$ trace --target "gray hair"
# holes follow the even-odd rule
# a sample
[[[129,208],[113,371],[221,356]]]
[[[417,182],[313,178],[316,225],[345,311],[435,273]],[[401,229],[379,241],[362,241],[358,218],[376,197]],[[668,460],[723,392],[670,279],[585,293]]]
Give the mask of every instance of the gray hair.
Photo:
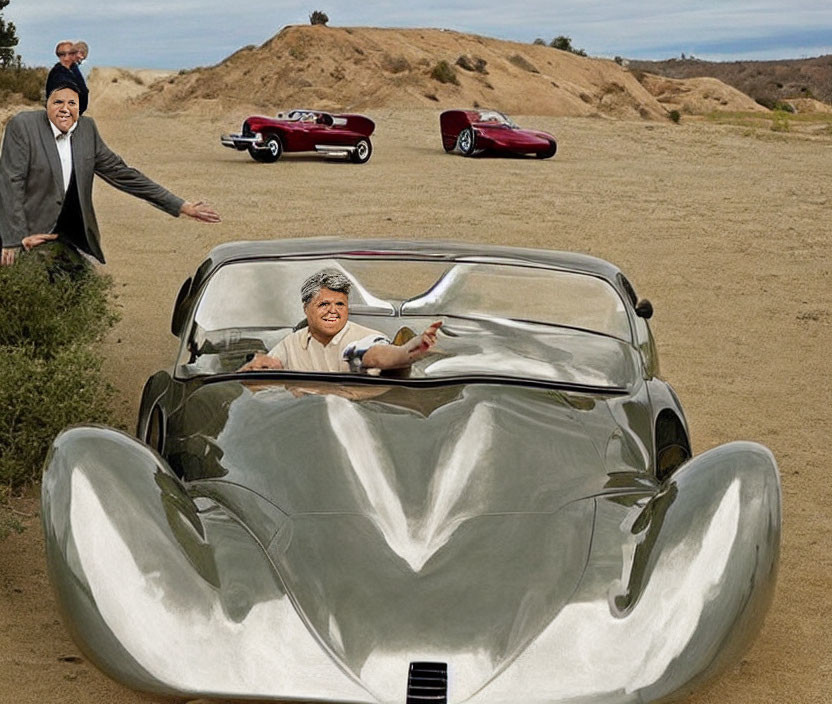
[[[305,280],[301,287],[301,295],[302,303],[304,307],[324,288],[334,291],[343,293],[348,296],[352,285],[348,277],[337,269],[324,269],[312,275]]]

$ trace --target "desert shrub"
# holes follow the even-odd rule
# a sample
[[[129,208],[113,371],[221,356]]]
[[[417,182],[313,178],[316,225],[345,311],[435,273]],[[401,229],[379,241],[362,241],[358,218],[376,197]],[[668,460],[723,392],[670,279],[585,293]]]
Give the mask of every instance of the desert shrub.
[[[755,101],[762,106],[774,111],[779,111],[789,113],[795,113],[795,107],[789,103],[782,101],[775,97],[767,95],[756,97]]]
[[[403,56],[392,56],[388,54],[385,54],[382,60],[382,69],[390,73],[396,74],[411,70],[411,66],[408,60]]]
[[[112,285],[110,279],[88,269],[72,276],[49,269],[43,257],[23,256],[14,266],[0,269],[0,390],[0,484],[12,490],[37,478],[53,438],[63,428],[70,424],[96,422],[111,423],[114,389],[101,376],[102,357],[93,346],[117,320],[109,296]]]
[[[526,58],[519,54],[516,54],[509,57],[509,61],[514,65],[523,70],[534,73],[539,73],[538,69],[526,59]]]
[[[9,347],[0,345],[0,480],[5,486],[18,487],[39,477],[43,463],[53,439],[66,426],[78,423],[111,422],[114,388],[101,377],[101,357],[83,343],[56,348],[49,359],[40,358],[33,346]]]
[[[669,119],[673,122],[678,124],[681,118],[681,114],[679,110],[673,109],[668,114]]]
[[[546,42],[544,39],[540,38],[535,38],[532,43],[535,45],[546,46]]]
[[[458,66],[466,71],[473,72],[475,69],[473,61],[469,56],[463,54],[459,56],[455,63]]]
[[[301,61],[305,60],[307,57],[305,50],[301,47],[291,47],[288,51],[289,55],[296,60]]]
[[[329,19],[328,15],[324,12],[316,10],[309,14],[310,25],[320,25],[324,26],[328,23]]]
[[[87,269],[74,276],[64,273],[50,272],[48,265],[54,262],[31,254],[21,256],[13,267],[0,267],[0,308],[3,312],[0,318],[0,347],[30,347],[37,356],[48,359],[54,350],[73,344],[89,344],[100,340],[118,318],[107,298],[113,284],[110,278]],[[44,252],[53,248],[49,245],[43,245]]]
[[[455,85],[459,85],[459,81],[457,77],[456,72],[452,66],[446,60],[440,60],[433,68],[430,75],[433,79],[444,84],[450,83]]]
[[[0,69],[0,100],[4,100],[12,94],[21,94],[26,101],[39,102],[44,99],[44,87],[47,75],[47,68],[30,68],[20,65]]]
[[[471,72],[475,72],[483,74],[489,73],[486,69],[487,61],[479,57],[472,57],[464,54],[459,56],[456,62],[456,65],[465,70]]]

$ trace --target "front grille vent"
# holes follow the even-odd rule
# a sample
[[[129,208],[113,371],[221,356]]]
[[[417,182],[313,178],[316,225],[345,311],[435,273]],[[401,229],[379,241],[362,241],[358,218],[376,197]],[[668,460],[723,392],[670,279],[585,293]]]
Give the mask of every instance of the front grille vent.
[[[411,662],[409,669],[407,695],[407,704],[447,704],[447,664],[435,662]]]

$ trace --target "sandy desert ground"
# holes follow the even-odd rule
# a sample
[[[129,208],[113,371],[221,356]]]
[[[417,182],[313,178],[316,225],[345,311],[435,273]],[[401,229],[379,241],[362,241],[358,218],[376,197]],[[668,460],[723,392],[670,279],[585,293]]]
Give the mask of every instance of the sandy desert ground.
[[[372,111],[378,125],[373,159],[365,166],[326,162],[314,156],[292,156],[274,165],[256,164],[244,154],[221,148],[218,135],[239,126],[240,111],[182,115],[113,108],[96,115],[102,136],[127,160],[186,198],[206,198],[222,212],[223,224],[212,226],[174,219],[99,182],[95,196],[109,272],[114,278],[123,319],[106,341],[106,372],[121,392],[123,422],[132,425],[145,377],[171,362],[177,345],[169,332],[169,312],[179,286],[213,245],[232,240],[336,234],[360,237],[437,238],[571,250],[599,255],[620,265],[656,310],[653,321],[665,376],[673,383],[686,407],[696,453],[733,439],[752,439],[770,446],[781,465],[784,514],[781,562],[776,597],[757,642],[735,667],[687,700],[690,704],[832,702],[832,631],[828,615],[832,590],[832,486],[829,479],[832,430],[832,256],[832,137],[805,137],[694,122],[672,123],[580,118],[514,117],[522,124],[550,130],[559,137],[561,150],[553,160],[464,159],[441,151],[436,110]],[[156,702],[108,680],[84,659],[61,624],[46,577],[35,497],[14,504],[27,529],[0,542],[0,702],[73,704]]]

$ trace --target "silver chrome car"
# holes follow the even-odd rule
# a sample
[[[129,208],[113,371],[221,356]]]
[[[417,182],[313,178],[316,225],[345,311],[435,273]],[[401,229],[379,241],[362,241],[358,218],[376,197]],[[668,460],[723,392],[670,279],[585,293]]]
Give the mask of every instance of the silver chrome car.
[[[659,378],[656,348],[647,322],[652,310],[615,266],[589,256],[512,248],[430,242],[314,239],[240,243],[218,246],[180,289],[171,329],[182,341],[173,370],[156,373],[144,387],[136,438],[104,427],[73,427],[56,438],[43,478],[43,515],[49,571],[69,630],[86,654],[110,676],[134,688],[173,696],[383,703],[647,702],[683,695],[741,654],[761,624],[774,588],[780,537],[780,491],[777,465],[767,448],[748,442],[729,443],[692,458],[686,421],[672,387]],[[438,318],[444,321],[434,351],[405,374],[325,374],[291,371],[236,372],[253,352],[268,350],[302,321],[300,282],[323,267],[337,267],[351,278],[350,318],[402,340]]]

